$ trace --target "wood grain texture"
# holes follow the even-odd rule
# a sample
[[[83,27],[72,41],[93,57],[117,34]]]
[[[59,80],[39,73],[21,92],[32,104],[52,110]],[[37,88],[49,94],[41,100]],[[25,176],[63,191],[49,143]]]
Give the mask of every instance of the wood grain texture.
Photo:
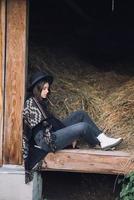
[[[7,0],[7,32],[6,55],[6,67],[5,90],[5,105],[4,128],[4,147],[3,151],[4,161],[5,164],[21,164],[22,160],[21,158],[22,136],[22,113],[24,98],[25,84],[25,74],[26,52],[26,4],[27,0]]]
[[[3,103],[4,99],[4,69],[5,53],[5,6],[6,8],[5,4],[5,0],[1,0],[0,3],[0,166],[2,165],[2,161],[3,161],[2,157],[2,153],[3,149],[2,150],[3,142],[3,112],[4,112],[3,108],[4,102]]]
[[[42,170],[53,171],[61,171],[74,172],[91,173],[112,174],[126,174],[131,171],[134,171],[134,161],[130,154],[125,152],[117,151],[111,151],[91,150],[62,150],[55,153],[49,153],[45,158],[42,166]]]

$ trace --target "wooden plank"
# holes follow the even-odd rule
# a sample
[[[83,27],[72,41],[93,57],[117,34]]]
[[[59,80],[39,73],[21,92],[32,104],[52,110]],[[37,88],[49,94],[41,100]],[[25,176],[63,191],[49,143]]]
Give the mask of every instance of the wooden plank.
[[[3,103],[4,99],[4,70],[5,54],[5,9],[6,5],[5,0],[1,0],[0,3],[0,167],[2,164],[2,149],[3,133],[3,112],[4,112],[3,108],[4,102]]]
[[[4,150],[3,148],[4,163],[9,164],[21,164],[22,160],[21,157],[22,135],[22,112],[24,99],[25,87],[25,74],[26,52],[26,20],[27,0],[8,0],[7,3],[7,34],[6,32],[7,37],[6,42],[7,40],[6,47],[6,67],[5,90],[5,105],[4,128]]]
[[[113,174],[126,174],[131,171],[134,171],[134,157],[132,157],[129,153],[118,151],[111,151],[91,150],[84,150],[80,149],[82,150],[62,150],[55,153],[49,153],[45,158],[42,166],[42,170],[53,171],[64,171],[73,172],[92,173]]]

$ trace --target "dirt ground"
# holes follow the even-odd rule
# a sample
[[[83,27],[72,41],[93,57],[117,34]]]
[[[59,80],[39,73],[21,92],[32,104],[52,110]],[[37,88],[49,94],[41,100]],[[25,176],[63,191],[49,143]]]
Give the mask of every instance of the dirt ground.
[[[117,176],[109,175],[90,174],[74,173],[51,172],[46,172],[43,174],[44,180],[44,186],[43,184],[44,190],[44,199],[47,200],[115,200],[115,199],[118,195],[120,190],[120,186],[117,184],[116,180]]]

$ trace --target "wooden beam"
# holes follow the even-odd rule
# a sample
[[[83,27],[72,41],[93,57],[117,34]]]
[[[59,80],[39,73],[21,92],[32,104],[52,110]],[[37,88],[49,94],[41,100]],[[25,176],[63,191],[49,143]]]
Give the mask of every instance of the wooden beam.
[[[3,151],[4,161],[5,164],[21,164],[22,160],[21,158],[22,136],[22,112],[24,99],[25,87],[25,74],[26,52],[26,23],[27,11],[26,13],[27,7],[27,0],[7,0],[7,31],[6,36],[7,34],[6,42],[7,40],[6,47],[6,67],[5,90],[5,105],[4,128],[4,147]]]
[[[3,162],[1,161],[3,160],[2,158],[2,154],[3,138],[3,116],[4,108],[3,110],[4,100],[4,72],[5,56],[5,13],[6,5],[5,0],[1,0],[0,3],[0,166],[1,166]]]
[[[125,152],[117,151],[111,151],[91,150],[75,150],[71,149],[73,150],[62,150],[55,153],[49,153],[45,158],[42,166],[42,170],[53,171],[61,171],[74,172],[91,173],[112,174],[126,174],[129,172],[134,171],[134,161],[130,154]]]

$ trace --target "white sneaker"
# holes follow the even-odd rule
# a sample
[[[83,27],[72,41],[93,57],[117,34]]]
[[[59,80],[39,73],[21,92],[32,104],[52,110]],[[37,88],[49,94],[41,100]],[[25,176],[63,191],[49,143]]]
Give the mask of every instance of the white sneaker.
[[[101,149],[106,150],[107,150],[118,145],[118,144],[122,142],[123,139],[121,138],[116,138],[118,139],[112,138],[111,138],[107,136],[103,133],[102,133],[96,138],[98,139],[100,143]]]

